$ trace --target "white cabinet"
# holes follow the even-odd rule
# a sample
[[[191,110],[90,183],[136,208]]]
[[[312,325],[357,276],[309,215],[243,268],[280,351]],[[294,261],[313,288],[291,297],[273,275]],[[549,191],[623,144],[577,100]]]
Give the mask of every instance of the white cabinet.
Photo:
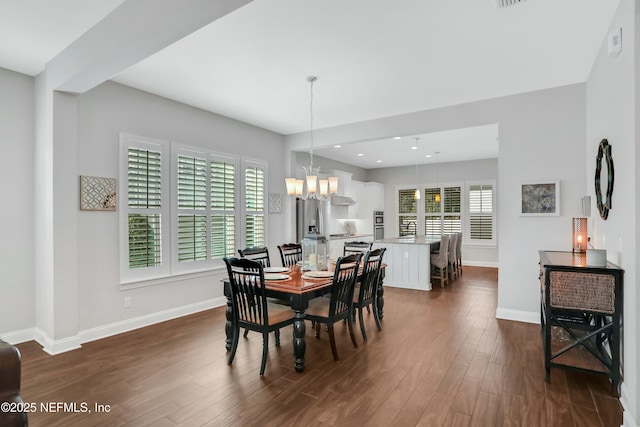
[[[384,184],[374,182],[368,183],[371,187],[372,197],[372,211],[384,211]]]
[[[353,180],[351,182],[351,196],[358,204],[349,207],[349,218],[356,219],[363,219],[366,211],[369,209],[369,202],[368,191],[365,183]]]
[[[345,196],[352,196],[352,175],[351,173],[335,170],[328,172],[328,175],[332,176],[336,176],[338,179],[338,190],[337,194]]]

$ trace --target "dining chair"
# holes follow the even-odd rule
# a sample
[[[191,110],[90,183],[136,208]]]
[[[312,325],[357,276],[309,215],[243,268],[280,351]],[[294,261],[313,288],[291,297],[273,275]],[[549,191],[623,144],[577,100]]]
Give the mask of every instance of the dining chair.
[[[245,258],[251,260],[257,261],[264,267],[271,267],[269,253],[267,247],[255,246],[257,247],[250,247],[243,249],[238,249],[238,252],[241,258]]]
[[[280,254],[283,267],[290,267],[294,265],[299,261],[302,261],[302,248],[301,244],[293,243],[286,244],[280,245],[278,247]]]
[[[447,276],[449,237],[448,235],[442,235],[441,238],[439,251],[435,254],[431,254],[430,257],[432,273],[437,269],[439,272],[439,278],[441,287],[444,287],[448,279]]]
[[[355,311],[358,311],[360,327],[363,338],[366,342],[367,338],[364,324],[363,309],[372,306],[374,319],[378,330],[381,330],[381,325],[378,308],[377,299],[377,291],[378,287],[380,270],[384,253],[387,248],[379,248],[366,253],[363,262],[363,271],[361,278],[354,291],[353,306],[353,317],[355,317]]]
[[[231,352],[228,359],[228,364],[231,365],[234,359],[238,345],[240,328],[261,333],[263,338],[263,349],[260,376],[264,375],[268,351],[269,333],[274,332],[276,346],[280,346],[280,328],[293,324],[294,314],[290,307],[268,302],[265,292],[265,286],[263,266],[260,262],[247,259],[229,258],[224,258],[227,268],[230,286],[232,303],[233,329]]]
[[[372,242],[356,241],[350,241],[344,243],[343,255],[346,256],[355,253],[365,253],[370,250],[372,246]]]
[[[458,278],[462,273],[462,257],[461,250],[463,235],[462,233],[458,233],[458,238],[456,242],[456,266],[458,273]]]
[[[360,262],[363,255],[362,253],[357,253],[344,257],[340,257],[336,262],[332,284],[330,288],[331,298],[318,297],[311,300],[305,314],[307,319],[315,323],[316,338],[320,338],[320,324],[326,324],[328,332],[333,356],[335,361],[339,361],[339,358],[336,346],[334,332],[334,324],[342,320],[346,320],[353,345],[357,348],[357,344],[353,329],[352,311],[354,290]]]
[[[456,251],[458,236],[457,232],[449,235],[448,260],[448,278],[452,281],[458,278],[457,271],[458,273],[457,266]]]

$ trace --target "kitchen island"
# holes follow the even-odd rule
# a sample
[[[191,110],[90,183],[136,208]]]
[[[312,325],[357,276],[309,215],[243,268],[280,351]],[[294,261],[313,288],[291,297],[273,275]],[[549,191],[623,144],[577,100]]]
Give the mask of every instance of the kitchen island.
[[[384,263],[387,264],[385,278],[385,286],[424,290],[432,290],[430,278],[430,254],[432,245],[439,245],[440,241],[440,236],[423,236],[407,236],[396,238],[388,238],[374,241],[373,248],[385,247]]]

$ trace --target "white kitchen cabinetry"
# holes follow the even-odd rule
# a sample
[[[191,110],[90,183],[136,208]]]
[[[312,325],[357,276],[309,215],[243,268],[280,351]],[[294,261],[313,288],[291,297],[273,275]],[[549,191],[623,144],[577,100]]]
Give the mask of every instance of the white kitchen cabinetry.
[[[368,208],[369,201],[368,192],[365,183],[359,181],[351,180],[351,197],[358,203],[353,206],[349,206],[349,218],[356,219],[360,219],[364,218],[365,213]]]
[[[339,182],[338,183],[338,190],[337,194],[344,196],[352,196],[352,174],[344,171],[333,170],[328,173],[328,175],[337,177]]]
[[[384,211],[384,184],[379,183],[375,182],[366,183],[371,186],[372,200],[372,211]]]

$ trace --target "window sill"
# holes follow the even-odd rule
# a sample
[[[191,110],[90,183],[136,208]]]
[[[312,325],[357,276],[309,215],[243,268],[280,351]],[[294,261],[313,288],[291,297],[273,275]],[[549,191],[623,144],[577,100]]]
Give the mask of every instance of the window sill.
[[[121,281],[119,285],[120,290],[127,290],[177,282],[210,276],[221,273],[226,274],[226,267],[222,265],[205,269],[194,271],[176,273],[168,275],[148,278],[144,279],[136,279],[128,281]]]

